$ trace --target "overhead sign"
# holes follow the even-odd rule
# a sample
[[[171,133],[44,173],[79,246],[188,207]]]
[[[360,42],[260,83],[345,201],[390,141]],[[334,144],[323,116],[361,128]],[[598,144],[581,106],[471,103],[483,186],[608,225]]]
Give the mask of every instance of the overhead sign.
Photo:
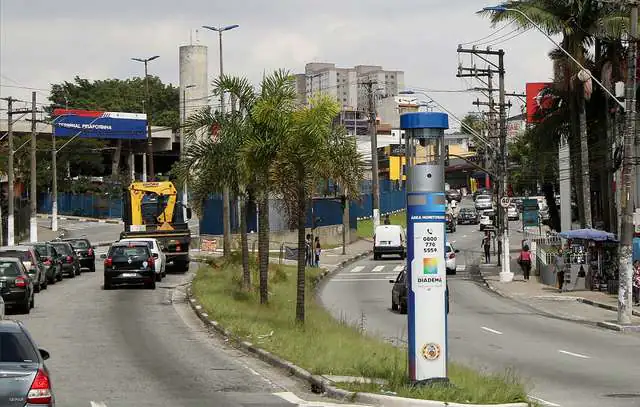
[[[446,356],[447,348],[446,321],[446,296],[445,221],[446,201],[444,193],[409,193],[407,202],[408,227],[408,282],[409,368],[410,378],[415,381],[433,378],[443,378],[447,376]]]
[[[77,136],[81,138],[108,139],[143,140],[147,138],[147,115],[139,113],[109,112],[69,109],[55,109],[52,115],[54,119],[53,125],[56,137],[72,137]]]
[[[405,156],[405,151],[406,145],[404,144],[391,144],[390,147],[390,156]]]

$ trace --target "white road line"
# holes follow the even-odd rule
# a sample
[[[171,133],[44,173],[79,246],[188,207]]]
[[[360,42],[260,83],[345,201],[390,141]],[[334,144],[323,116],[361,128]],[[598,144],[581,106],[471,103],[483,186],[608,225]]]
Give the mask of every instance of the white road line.
[[[588,356],[580,354],[567,351],[563,350],[558,350],[559,353],[561,353],[572,356],[585,359],[589,359],[591,357],[589,356]]]
[[[385,273],[375,272],[359,272],[358,275],[353,277],[368,276],[381,276],[385,275],[390,277],[396,277],[395,273],[393,274],[389,272]],[[339,276],[346,277],[346,278],[350,278],[349,274],[351,273],[341,273],[337,275]]]
[[[373,272],[381,272],[384,268],[386,266],[381,265],[379,266],[377,266],[372,269]]]
[[[326,401],[306,401],[300,398],[296,395],[290,392],[280,392],[278,393],[273,393],[273,395],[279,397],[284,400],[297,406],[308,407],[368,407],[366,406],[372,407],[371,405],[355,404],[345,404],[329,403]]]
[[[541,404],[545,406],[554,407],[561,407],[561,405],[544,400],[540,398],[534,396],[528,395],[528,398]]]
[[[90,406],[93,407],[107,407],[106,403],[102,402],[98,402],[90,401]]]
[[[355,282],[370,281],[368,282],[375,281],[387,281],[390,279],[378,278],[365,279],[353,278],[346,279],[342,278],[335,278],[330,281],[335,282]]]
[[[499,331],[486,327],[482,326],[481,329],[485,330],[485,331],[499,335],[502,335],[503,333]]]
[[[395,267],[393,271],[395,272],[399,272],[402,271],[405,266],[403,265],[399,265]]]
[[[363,270],[364,268],[364,266],[357,266],[350,270],[351,273],[357,273]]]

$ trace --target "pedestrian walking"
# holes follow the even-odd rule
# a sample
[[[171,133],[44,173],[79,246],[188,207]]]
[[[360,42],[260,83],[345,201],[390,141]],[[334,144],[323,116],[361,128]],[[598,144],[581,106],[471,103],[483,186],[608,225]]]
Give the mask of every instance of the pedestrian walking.
[[[317,235],[315,238],[315,254],[314,252],[315,258],[315,267],[319,267],[319,263],[321,251],[321,247],[320,243],[319,238]]]
[[[313,264],[313,254],[312,248],[311,235],[307,233],[305,241],[305,262],[306,266],[312,266]]]
[[[483,247],[485,256],[485,263],[488,264],[490,263],[490,258],[491,254],[490,253],[491,245],[491,241],[490,234],[486,231],[485,234],[482,240],[481,247]]]
[[[529,250],[529,247],[525,245],[519,255],[518,262],[520,265],[523,272],[525,282],[528,281],[530,277],[531,263],[531,254]]]
[[[563,289],[565,274],[565,267],[564,256],[562,248],[560,248],[557,253],[555,259],[555,272],[557,276],[559,290],[562,291]]]
[[[640,261],[636,260],[633,264],[633,302],[635,306],[640,305]]]

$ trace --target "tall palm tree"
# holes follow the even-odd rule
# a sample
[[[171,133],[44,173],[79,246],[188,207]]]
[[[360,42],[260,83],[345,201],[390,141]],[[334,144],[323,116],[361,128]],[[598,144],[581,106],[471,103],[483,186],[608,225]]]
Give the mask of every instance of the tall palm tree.
[[[584,65],[586,51],[593,43],[595,35],[610,36],[619,35],[624,25],[624,19],[618,11],[596,0],[569,0],[565,1],[545,0],[525,0],[521,1],[511,0],[501,4],[506,8],[517,9],[524,13],[549,34],[559,34],[563,36],[562,45],[574,58]],[[581,170],[581,185],[582,205],[584,209],[584,226],[588,227],[592,226],[591,199],[591,186],[589,162],[589,151],[585,101],[583,85],[576,77],[579,69],[574,63],[566,61],[567,73],[566,79],[570,81],[572,93],[570,100],[572,124],[571,128],[573,139],[580,141],[580,154],[579,159]],[[493,25],[505,21],[511,21],[524,29],[531,27],[531,23],[519,13],[510,11],[484,11],[480,13],[490,15]]]

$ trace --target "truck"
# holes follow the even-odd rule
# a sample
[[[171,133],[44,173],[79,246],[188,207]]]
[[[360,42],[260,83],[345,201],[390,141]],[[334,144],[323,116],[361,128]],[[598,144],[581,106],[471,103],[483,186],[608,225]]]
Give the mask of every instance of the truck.
[[[173,183],[169,181],[161,181],[157,182],[132,182],[123,194],[123,200],[124,204],[122,218],[124,225],[124,230],[120,235],[120,239],[143,238],[156,238],[162,251],[166,256],[167,265],[172,265],[177,271],[188,272],[190,260],[189,252],[191,241],[191,233],[187,223],[191,216],[191,209],[181,202],[177,202],[177,191]],[[183,215],[183,207],[186,207],[186,220]]]

